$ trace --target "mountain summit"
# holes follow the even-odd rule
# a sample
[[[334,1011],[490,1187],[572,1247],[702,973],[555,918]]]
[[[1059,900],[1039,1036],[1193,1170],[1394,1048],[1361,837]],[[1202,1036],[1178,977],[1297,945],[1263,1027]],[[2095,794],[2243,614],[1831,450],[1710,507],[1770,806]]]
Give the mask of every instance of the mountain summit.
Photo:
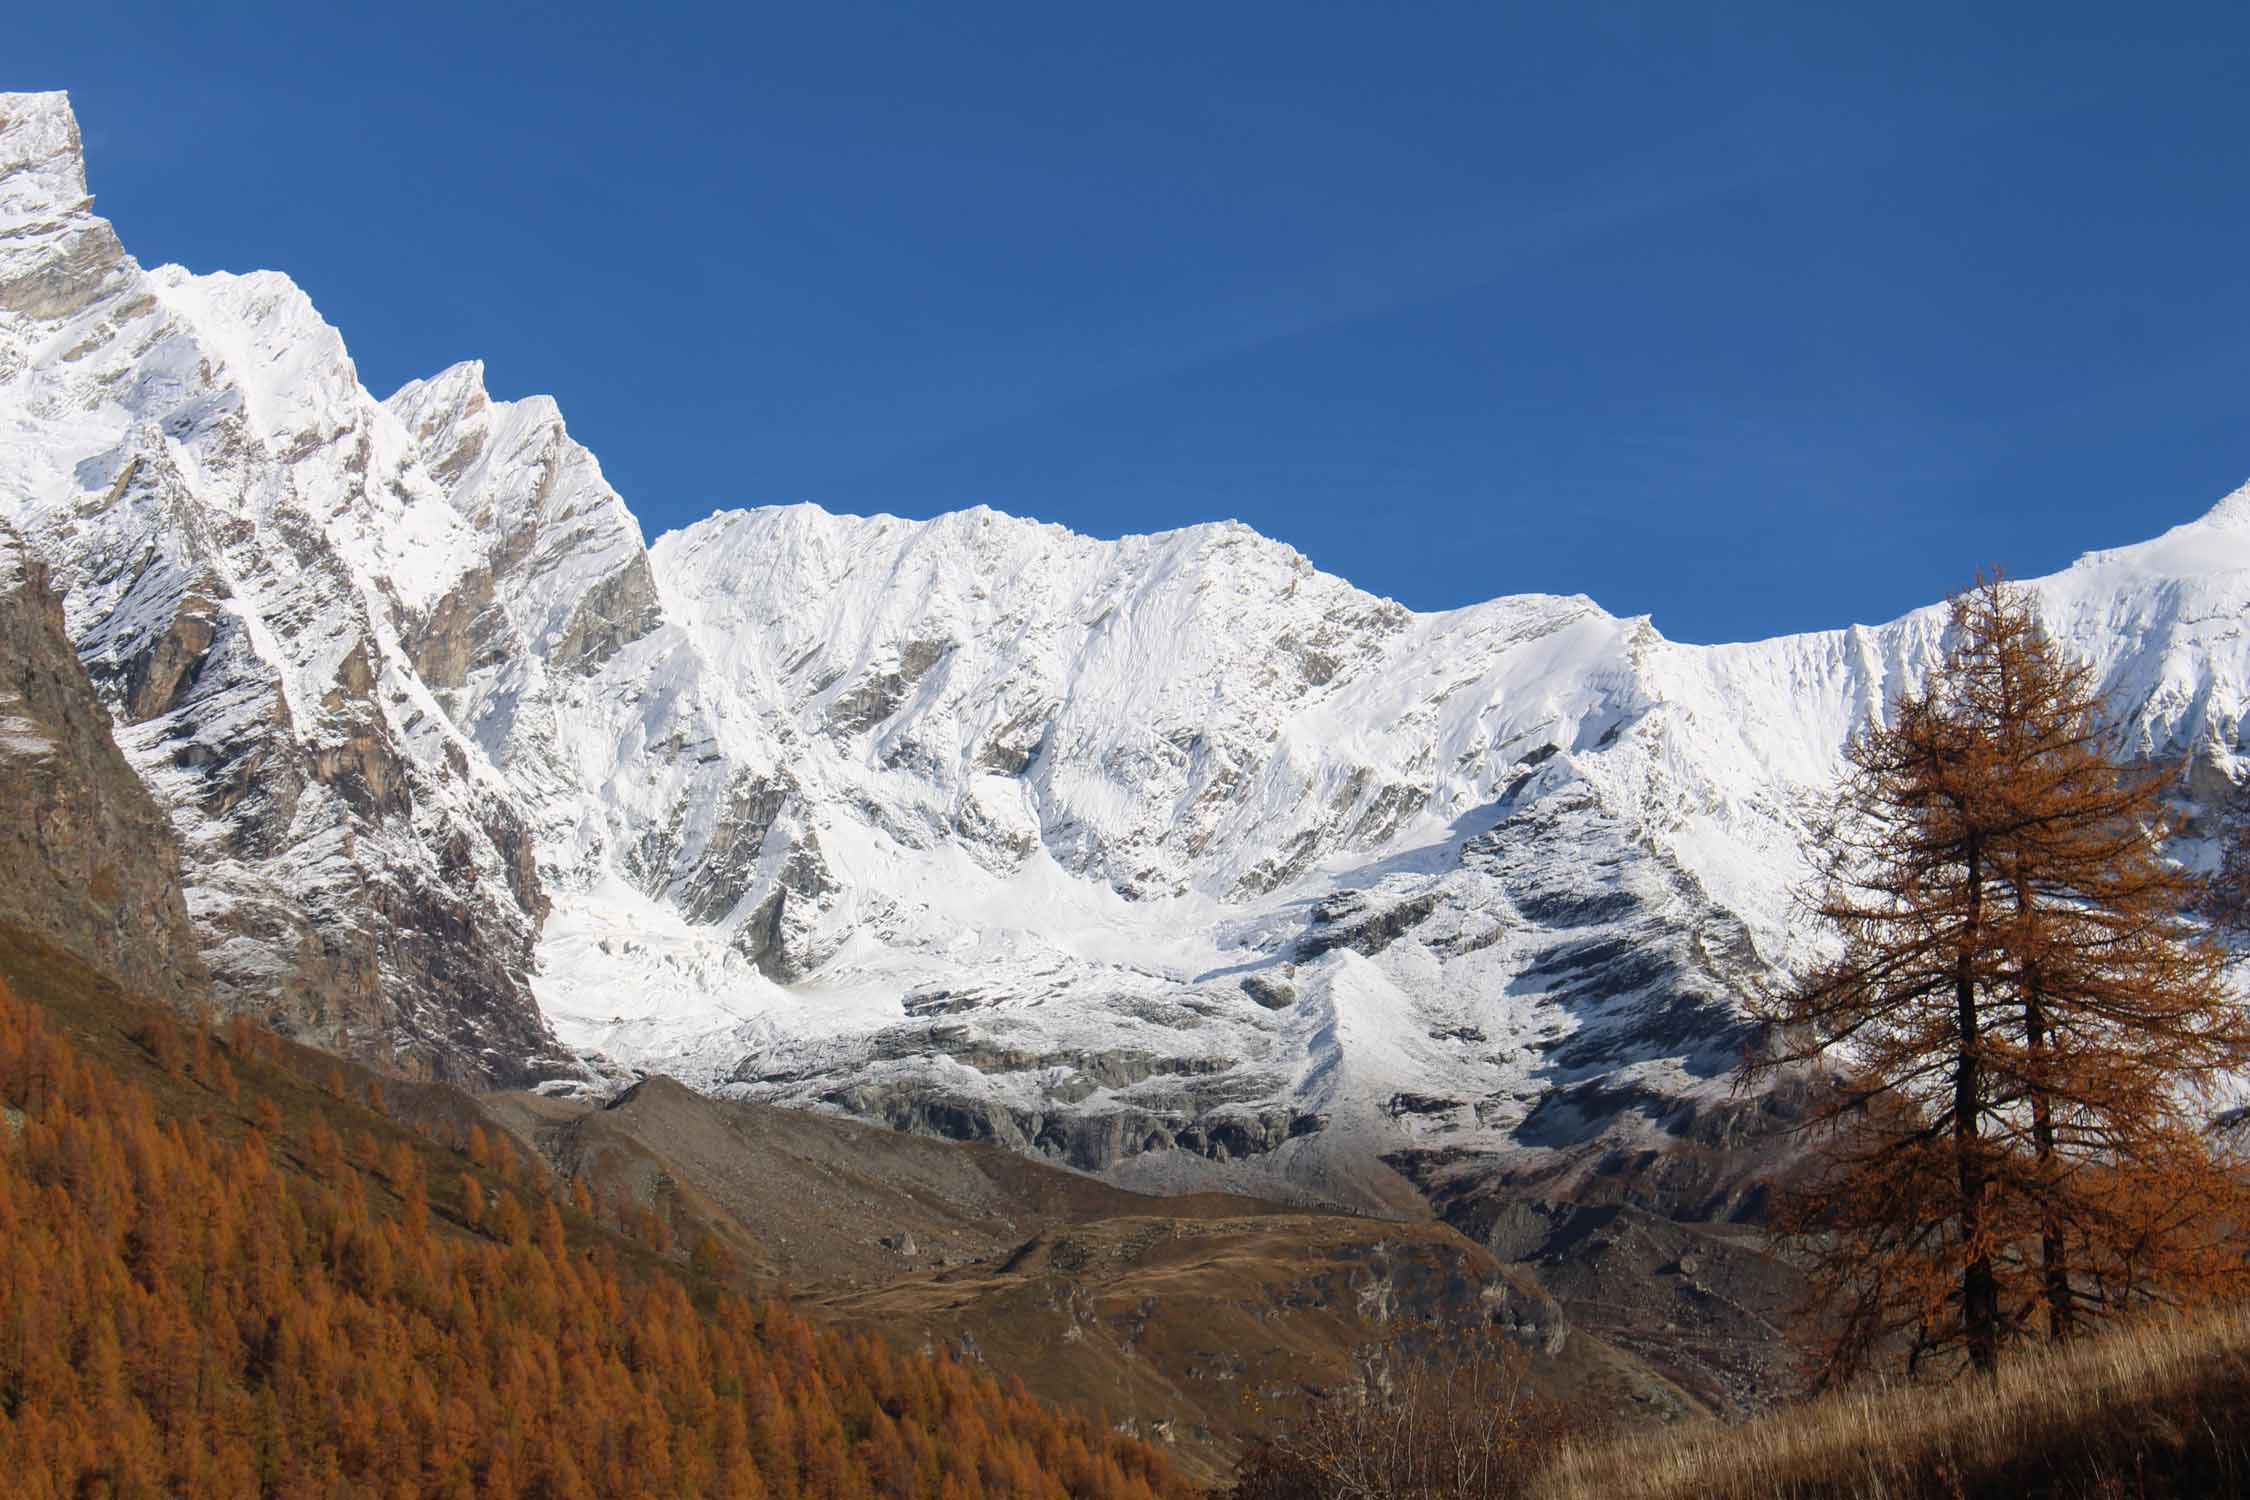
[[[173,818],[187,874],[187,901],[221,1000],[265,1010],[309,1037],[421,1074],[526,1080],[577,1069],[554,1045],[528,988],[543,898],[530,842],[501,781],[445,716],[415,667],[412,653],[476,567],[482,536],[454,514],[405,429],[361,388],[340,338],[284,276],[203,276],[135,264],[85,198],[77,128],[61,95],[0,95],[0,431],[0,506],[48,565],[79,654],[108,706],[119,745]]]
[[[287,278],[142,270],[93,214],[62,96],[0,95],[0,511],[45,561],[124,751],[179,830],[190,913],[221,996],[408,1071],[480,1081],[586,1080],[600,1060],[675,1073],[698,1087],[1003,1143],[1143,1187],[1223,1183],[1382,1205],[1464,1162],[1572,1164],[1732,1139],[1743,990],[1816,952],[1793,915],[1801,845],[1851,731],[1936,659],[1944,613],[1740,646],[1687,647],[1579,597],[1521,596],[1430,615],[1366,594],[1236,523],[1105,542],[982,509],[915,522],[794,507],[720,513],[652,545],[549,399],[495,400],[474,362],[372,398],[335,333]],[[2250,490],[2148,544],[2092,554],[2036,588],[2068,649],[2094,660],[2141,754],[2180,760],[2186,804],[2211,811],[2236,779],[2250,657]]]

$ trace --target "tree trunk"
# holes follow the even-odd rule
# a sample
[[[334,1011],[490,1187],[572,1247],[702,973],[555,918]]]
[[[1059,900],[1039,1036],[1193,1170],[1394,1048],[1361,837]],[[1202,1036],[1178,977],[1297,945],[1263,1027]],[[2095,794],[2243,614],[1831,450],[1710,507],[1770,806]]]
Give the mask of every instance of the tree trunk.
[[[2067,1339],[2073,1330],[2074,1310],[2067,1251],[2058,1219],[2050,1205],[2043,1205],[2041,1213],[2042,1280],[2049,1311],[2049,1335],[2055,1342]],[[2030,1090],[2035,1155],[2043,1183],[2049,1184],[2057,1160],[2055,1136],[2047,1087],[2035,1081]],[[2045,1047],[2047,1029],[2034,975],[2026,973],[2025,1026],[2028,1047],[2035,1060]]]
[[[1981,1064],[1974,964],[1979,938],[1982,886],[1982,850],[1973,838],[1967,852],[1967,929],[1956,968],[1955,989],[1958,1052],[1955,1071],[1954,1132],[1960,1196],[1960,1226],[1965,1250],[1975,1248],[1982,1239],[1986,1173],[1979,1135]],[[1999,1320],[1997,1280],[1989,1253],[1976,1250],[1963,1268],[1962,1313],[1964,1340],[1972,1363],[1981,1374],[1996,1371]]]
[[[2049,1033],[2040,965],[2028,952],[2021,961],[2023,1021],[2030,1076],[2027,1087],[2032,1120],[2035,1162],[2042,1191],[2050,1195],[2041,1204],[2041,1268],[2043,1291],[2048,1305],[2050,1339],[2059,1342],[2069,1338],[2075,1317],[2065,1241],[2052,1198],[2057,1158],[2049,1085],[2044,1074]],[[2027,932],[2033,919],[2034,899],[2024,873],[2018,869],[2013,880],[2018,921]]]

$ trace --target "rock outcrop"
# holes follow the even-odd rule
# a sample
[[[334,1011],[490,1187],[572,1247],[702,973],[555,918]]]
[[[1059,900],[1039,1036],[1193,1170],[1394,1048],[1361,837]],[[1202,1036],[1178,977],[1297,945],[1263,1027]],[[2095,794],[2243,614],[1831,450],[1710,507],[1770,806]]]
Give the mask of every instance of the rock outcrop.
[[[112,739],[108,717],[72,648],[60,603],[48,588],[46,570],[13,532],[0,525],[0,802],[9,812],[0,823],[0,922],[30,929],[113,976],[133,993],[189,1010],[207,998],[210,984],[184,902],[178,850],[169,822]]]

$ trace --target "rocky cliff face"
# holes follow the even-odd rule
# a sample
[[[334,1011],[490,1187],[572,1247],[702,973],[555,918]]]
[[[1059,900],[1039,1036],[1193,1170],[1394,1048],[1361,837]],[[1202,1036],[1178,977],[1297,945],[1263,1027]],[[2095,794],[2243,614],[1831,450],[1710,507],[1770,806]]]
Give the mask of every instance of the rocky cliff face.
[[[9,810],[0,827],[0,922],[31,929],[115,977],[132,992],[186,1009],[206,998],[209,984],[183,897],[179,855],[169,822],[112,740],[109,720],[73,650],[60,604],[47,586],[46,569],[11,531],[0,525],[0,804]]]
[[[497,1080],[567,1072],[550,1036],[714,1090],[1002,1143],[1146,1187],[1217,1182],[1381,1204],[1428,1187],[1437,1163],[1571,1164],[1727,1145],[1743,1114],[1728,1095],[1745,987],[1818,951],[1790,904],[1804,834],[1851,728],[1924,673],[1942,645],[1943,614],[1735,647],[1689,648],[1579,597],[1523,596],[1428,616],[1367,595],[1236,524],[1105,542],[982,509],[919,523],[792,508],[722,513],[650,546],[549,400],[495,400],[472,363],[374,400],[331,330],[284,278],[140,270],[90,211],[69,113],[57,95],[0,98],[0,501],[64,591],[69,629],[135,764],[183,835],[190,909],[221,992],[424,1071]],[[2183,799],[2211,808],[2236,780],[2250,659],[2250,492],[2154,542],[2092,557],[2035,587],[2056,632],[2098,666],[2140,752],[2184,765]],[[1724,1183],[1693,1185],[1724,1212]]]
[[[185,854],[186,897],[221,1004],[254,1007],[302,1036],[422,1076],[525,1080],[567,1069],[533,1003],[527,979],[541,906],[529,834],[512,802],[416,675],[409,643],[442,652],[445,601],[475,573],[482,545],[419,469],[413,440],[360,388],[340,340],[286,279],[143,271],[91,209],[75,123],[59,94],[0,96],[0,483],[6,514],[52,571],[71,639],[117,725],[118,744],[171,816]]]

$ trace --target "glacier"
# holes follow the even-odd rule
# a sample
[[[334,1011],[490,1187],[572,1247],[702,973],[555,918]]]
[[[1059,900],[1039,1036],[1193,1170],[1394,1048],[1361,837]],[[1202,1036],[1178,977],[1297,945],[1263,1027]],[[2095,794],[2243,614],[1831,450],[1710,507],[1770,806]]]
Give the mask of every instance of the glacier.
[[[1367,594],[1235,522],[1104,541],[982,508],[919,522],[794,506],[721,512],[652,543],[548,398],[496,399],[471,361],[377,399],[361,386],[342,339],[286,277],[141,269],[94,211],[66,98],[0,94],[0,512],[45,559],[123,748],[181,832],[192,912],[223,994],[312,1036],[429,1076],[597,1089],[621,1070],[665,1071],[699,1088],[998,1143],[1141,1187],[1227,1185],[1379,1208],[1412,1202],[1433,1163],[1587,1164],[1739,1140],[1743,996],[1820,951],[1796,910],[1807,836],[1852,729],[1922,677],[1944,646],[1942,604],[1892,622],[1738,645],[1686,646],[1581,597],[1526,595],[1430,614]],[[2196,521],[2029,584],[2064,645],[2094,662],[2137,754],[2178,763],[2192,858],[2240,779],[2250,590],[2250,487]]]

